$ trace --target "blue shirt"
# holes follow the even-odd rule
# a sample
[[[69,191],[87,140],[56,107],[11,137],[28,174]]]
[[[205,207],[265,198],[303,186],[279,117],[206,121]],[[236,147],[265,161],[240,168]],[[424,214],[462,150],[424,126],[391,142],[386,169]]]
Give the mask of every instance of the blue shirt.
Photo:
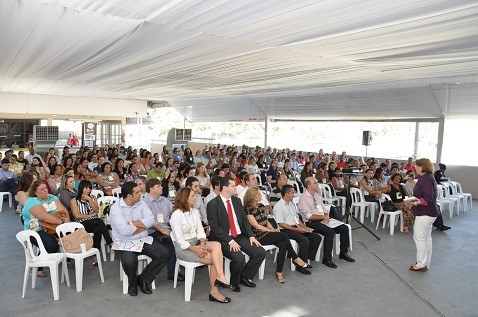
[[[10,179],[11,178],[17,178],[17,177],[14,171],[10,170],[5,171],[3,168],[0,168],[0,181],[3,181],[4,176],[5,177]]]
[[[59,199],[53,195],[48,195],[48,198],[46,200],[42,200],[36,197],[29,197],[26,202],[22,210],[22,213],[24,221],[24,230],[31,230],[38,231],[42,229],[41,225],[40,220],[31,214],[30,209],[38,205],[43,205],[43,206],[48,214],[53,214],[51,213],[59,212],[55,201]]]
[[[153,214],[144,201],[140,201],[131,206],[129,206],[125,203],[123,197],[110,207],[110,219],[112,230],[112,237],[114,241],[123,241],[123,242],[141,239],[148,236],[148,232],[147,229],[136,234],[134,234],[137,228],[130,222],[137,220],[139,220],[148,228],[152,227],[155,223]]]
[[[160,224],[162,227],[170,229],[170,219],[172,212],[172,204],[170,200],[163,196],[159,196],[159,198],[155,199],[148,193],[143,200],[152,212],[155,222],[155,224]],[[150,228],[148,231],[150,234],[154,232],[154,228]]]

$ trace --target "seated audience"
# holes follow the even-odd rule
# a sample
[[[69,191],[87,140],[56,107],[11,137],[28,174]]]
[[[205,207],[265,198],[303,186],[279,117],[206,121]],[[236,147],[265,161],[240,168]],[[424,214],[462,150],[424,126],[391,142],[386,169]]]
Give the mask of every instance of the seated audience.
[[[381,189],[382,192],[389,195],[392,201],[398,209],[402,211],[403,223],[403,233],[409,233],[409,225],[414,222],[415,216],[411,211],[411,207],[409,204],[405,204],[404,200],[406,196],[411,196],[405,187],[401,184],[402,178],[398,173],[390,177],[392,182],[391,184]]]

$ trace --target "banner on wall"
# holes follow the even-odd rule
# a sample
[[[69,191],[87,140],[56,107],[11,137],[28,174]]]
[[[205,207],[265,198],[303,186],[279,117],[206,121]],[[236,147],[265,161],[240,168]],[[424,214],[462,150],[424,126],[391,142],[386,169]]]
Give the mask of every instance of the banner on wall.
[[[83,127],[83,145],[91,148],[95,146],[96,142],[96,134],[97,124],[92,122],[84,122]]]

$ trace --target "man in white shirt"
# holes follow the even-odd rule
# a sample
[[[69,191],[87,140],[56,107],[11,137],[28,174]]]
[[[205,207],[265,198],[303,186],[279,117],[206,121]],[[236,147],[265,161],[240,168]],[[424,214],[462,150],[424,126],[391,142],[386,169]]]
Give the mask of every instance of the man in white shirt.
[[[303,217],[305,222],[308,227],[314,229],[314,232],[321,234],[324,238],[323,258],[322,263],[328,267],[333,268],[337,268],[336,264],[332,262],[333,240],[336,233],[340,234],[340,251],[339,258],[351,262],[355,262],[355,260],[348,255],[349,241],[349,228],[344,224],[332,228],[327,225],[330,221],[330,218],[318,190],[317,178],[313,177],[309,177],[305,179],[304,186],[307,188],[301,196],[298,204],[298,208]]]
[[[141,192],[137,184],[133,182],[125,182],[122,187],[122,198],[112,205],[110,212],[110,218],[112,230],[112,236],[114,241],[113,248],[119,255],[122,266],[125,273],[128,277],[128,293],[132,296],[136,296],[138,292],[137,286],[140,286],[141,291],[146,294],[152,294],[151,284],[168,260],[171,254],[166,247],[152,238],[148,236],[148,229],[155,225],[155,221],[152,212],[141,199]],[[140,254],[148,255],[152,260],[143,271],[141,275],[137,276],[138,258]]]
[[[96,153],[92,153],[94,154],[91,154],[89,163],[88,164],[88,168],[90,171],[94,171],[98,165],[98,155]]]
[[[225,177],[220,180],[220,195],[210,201],[207,206],[207,215],[210,227],[210,239],[221,243],[222,251],[224,256],[231,260],[230,268],[231,276],[230,282],[232,290],[236,292],[240,292],[239,282],[247,287],[256,287],[252,280],[257,273],[259,268],[266,256],[266,252],[255,237],[245,213],[243,206],[240,200],[234,196],[236,191],[235,180]],[[249,260],[246,264],[244,255],[241,251],[249,255]]]
[[[33,157],[38,157],[41,162],[43,162],[43,160],[41,156],[34,151],[36,151],[34,147],[32,146],[31,146],[28,148],[29,154],[25,156],[25,158],[28,162],[29,166],[30,164],[31,166]]]
[[[207,218],[206,206],[201,195],[202,191],[199,184],[199,180],[196,177],[192,176],[193,177],[188,177],[185,182],[185,186],[191,188],[195,194],[196,196],[196,204],[192,207],[196,209],[200,212],[200,214],[202,223],[205,225],[208,225]]]
[[[220,193],[220,181],[221,177],[219,176],[214,176],[211,180],[211,185],[213,189],[210,193],[204,200],[204,203],[207,207],[208,202],[219,195]]]
[[[244,181],[246,186],[242,191],[238,193],[238,198],[242,200],[241,201],[242,203],[245,195],[245,194],[249,188],[258,186],[257,185],[257,179],[255,174],[249,173],[244,177]],[[269,202],[266,197],[262,191],[260,191],[261,195],[261,199],[260,203],[265,206],[264,207],[264,211],[265,210],[268,215],[271,211],[271,207]]]
[[[288,235],[290,239],[295,240],[299,246],[298,256],[305,262],[308,260],[315,260],[317,251],[318,251],[322,238],[318,233],[313,232],[314,229],[307,227],[299,217],[297,208],[293,201],[295,191],[292,185],[285,184],[285,185],[281,187],[281,193],[282,197],[274,206],[273,213],[277,223],[282,228],[282,232],[284,232]]]

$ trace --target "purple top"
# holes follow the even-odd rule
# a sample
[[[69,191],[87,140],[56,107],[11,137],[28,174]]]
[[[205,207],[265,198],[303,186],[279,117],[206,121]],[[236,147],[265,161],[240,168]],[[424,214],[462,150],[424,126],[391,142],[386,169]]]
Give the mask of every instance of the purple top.
[[[437,187],[436,182],[433,176],[429,173],[425,173],[424,175],[418,178],[416,185],[413,191],[414,196],[420,200],[421,205],[413,206],[412,211],[416,216],[425,216],[436,217],[439,215],[439,211],[437,203]]]

